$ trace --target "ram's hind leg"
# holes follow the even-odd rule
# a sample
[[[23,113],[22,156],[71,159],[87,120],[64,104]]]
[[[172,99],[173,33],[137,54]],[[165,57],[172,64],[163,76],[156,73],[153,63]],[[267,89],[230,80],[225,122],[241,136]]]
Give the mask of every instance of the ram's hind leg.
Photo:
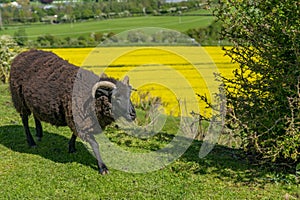
[[[40,120],[35,117],[34,117],[36,128],[36,132],[37,140],[40,141],[41,141],[42,137],[43,137],[43,133],[42,126]]]
[[[35,143],[33,138],[30,132],[29,126],[28,123],[28,115],[26,114],[21,114],[22,121],[26,136],[27,141],[29,146],[34,147],[36,146],[36,143]]]

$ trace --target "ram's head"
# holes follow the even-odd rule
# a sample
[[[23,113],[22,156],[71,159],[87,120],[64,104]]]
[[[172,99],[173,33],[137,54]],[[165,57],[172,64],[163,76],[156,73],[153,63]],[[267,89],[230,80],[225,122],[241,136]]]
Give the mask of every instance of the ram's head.
[[[118,81],[112,78],[107,77],[104,73],[100,75],[100,80],[93,87],[92,92],[96,101],[95,100],[96,113],[101,127],[103,128],[110,123],[120,118],[124,118],[128,121],[133,121],[136,117],[136,113],[133,105],[130,99],[132,88],[129,84],[129,78],[127,75],[122,81]]]

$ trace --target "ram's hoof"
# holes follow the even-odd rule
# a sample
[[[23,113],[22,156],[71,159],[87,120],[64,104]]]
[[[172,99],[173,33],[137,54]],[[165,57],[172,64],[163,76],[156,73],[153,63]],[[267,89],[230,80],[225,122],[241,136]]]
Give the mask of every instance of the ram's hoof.
[[[76,151],[76,149],[74,148],[69,148],[69,153],[75,153]]]
[[[102,176],[103,175],[109,174],[108,167],[107,169],[106,165],[103,164],[103,166],[99,168],[99,172]]]
[[[28,146],[31,148],[36,148],[37,146],[35,142],[34,141],[33,139],[32,141],[28,141]]]
[[[105,175],[109,174],[109,172],[106,168],[105,170],[99,170],[99,172],[101,175]]]

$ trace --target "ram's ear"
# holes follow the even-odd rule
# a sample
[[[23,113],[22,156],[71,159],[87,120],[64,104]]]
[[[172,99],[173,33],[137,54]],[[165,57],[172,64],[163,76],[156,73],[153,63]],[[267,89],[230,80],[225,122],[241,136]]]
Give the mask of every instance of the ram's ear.
[[[129,77],[127,76],[126,75],[122,81],[123,84],[128,85],[129,85]]]
[[[101,78],[99,79],[103,78],[101,79],[105,78],[109,78],[108,77],[104,72],[102,73],[101,73],[99,77]]]

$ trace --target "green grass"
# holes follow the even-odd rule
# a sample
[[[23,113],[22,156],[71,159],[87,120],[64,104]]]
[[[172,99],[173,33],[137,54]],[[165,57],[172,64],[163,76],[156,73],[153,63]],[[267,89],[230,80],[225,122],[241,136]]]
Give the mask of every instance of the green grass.
[[[88,36],[92,33],[99,32],[108,32],[119,33],[127,30],[145,27],[158,27],[171,29],[179,31],[185,31],[191,28],[201,27],[205,27],[211,24],[214,18],[215,17],[209,16],[141,16],[143,17],[138,17],[122,18],[105,20],[93,21],[88,21],[69,24],[36,24],[20,26],[7,26],[2,30],[0,31],[0,35],[13,35],[17,31],[19,27],[25,28],[28,38],[33,39],[39,36],[47,34],[58,36],[63,38],[68,37],[77,37],[83,35]]]
[[[95,159],[78,139],[77,144],[77,151],[74,155],[67,153],[68,141],[71,134],[70,130],[66,127],[57,128],[48,124],[43,124],[45,133],[42,141],[38,143],[38,148],[29,148],[26,143],[22,125],[19,117],[12,105],[7,85],[0,85],[0,193],[0,199],[122,199],[283,199],[286,194],[291,195],[290,199],[300,198],[300,188],[282,173],[275,173],[272,169],[261,166],[251,166],[244,158],[239,150],[217,145],[209,155],[202,160],[197,156],[202,142],[194,141],[193,143],[183,156],[161,170],[143,174],[123,172],[110,168],[110,174],[105,176],[99,175],[96,169]],[[161,137],[157,137],[148,142],[141,142],[132,148],[148,149],[149,145],[157,144]],[[121,136],[111,130],[107,133],[113,139],[118,141],[131,140],[126,136]],[[172,123],[168,125],[162,135],[169,136],[168,130],[172,131]],[[119,142],[122,147],[131,148],[126,142]],[[34,128],[32,118],[30,124],[34,134]],[[168,138],[161,141],[167,142]]]

